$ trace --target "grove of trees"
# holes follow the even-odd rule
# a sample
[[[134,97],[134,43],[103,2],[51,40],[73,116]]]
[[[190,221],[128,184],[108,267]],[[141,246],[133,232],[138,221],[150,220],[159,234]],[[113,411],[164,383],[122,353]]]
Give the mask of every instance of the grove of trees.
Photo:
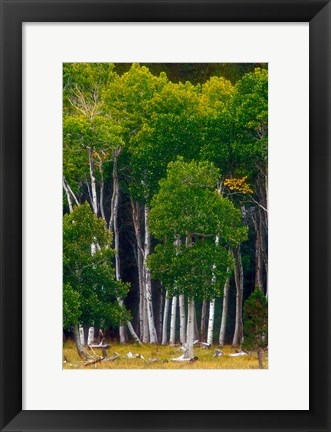
[[[72,63],[63,66],[63,324],[65,335],[74,337],[79,354],[84,358],[82,346],[90,327],[102,330],[102,334],[123,344],[129,341],[145,344],[183,344],[187,347],[186,355],[192,358],[195,339],[210,344],[241,346],[244,340],[252,347],[258,349],[267,345],[268,246],[268,73],[266,64],[149,64]],[[261,310],[262,333],[252,329],[254,311]]]

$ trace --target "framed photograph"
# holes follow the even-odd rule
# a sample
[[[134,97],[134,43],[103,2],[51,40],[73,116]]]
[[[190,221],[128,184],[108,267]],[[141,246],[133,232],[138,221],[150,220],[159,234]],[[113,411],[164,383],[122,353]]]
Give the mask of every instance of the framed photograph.
[[[145,430],[328,431],[330,427],[330,214],[330,1],[215,1],[211,2],[75,1],[16,2],[1,0],[1,385],[1,431]]]

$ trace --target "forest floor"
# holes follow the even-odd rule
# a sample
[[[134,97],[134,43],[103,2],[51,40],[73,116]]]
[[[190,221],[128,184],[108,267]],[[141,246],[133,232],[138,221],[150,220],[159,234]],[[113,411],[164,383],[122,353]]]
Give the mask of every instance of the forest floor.
[[[63,366],[64,369],[77,369],[81,368],[88,369],[184,369],[258,369],[258,363],[257,354],[233,357],[227,355],[237,352],[232,346],[224,346],[222,349],[225,355],[218,357],[212,357],[218,347],[216,345],[206,349],[199,347],[194,347],[194,355],[199,359],[193,362],[176,362],[169,359],[176,358],[184,353],[176,346],[145,345],[141,346],[135,344],[128,344],[122,345],[114,343],[107,350],[107,356],[110,357],[116,354],[121,356],[114,361],[100,362],[92,365],[84,366],[84,362],[79,356],[73,341],[68,340],[64,343],[63,350],[64,359]],[[125,357],[130,351],[133,355],[139,354],[144,358],[129,358]],[[268,361],[267,354],[265,354],[264,363],[264,367],[268,369]],[[96,355],[102,356],[101,349],[93,349]]]

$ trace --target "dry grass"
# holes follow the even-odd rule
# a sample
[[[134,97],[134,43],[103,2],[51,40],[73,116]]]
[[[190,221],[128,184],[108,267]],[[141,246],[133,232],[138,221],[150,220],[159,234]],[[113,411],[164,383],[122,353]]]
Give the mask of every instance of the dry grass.
[[[63,353],[67,361],[63,363],[63,369],[77,369],[81,368],[88,369],[258,369],[258,362],[256,352],[252,356],[234,357],[224,356],[213,358],[213,355],[217,346],[205,349],[199,347],[194,349],[194,355],[198,357],[198,360],[192,363],[182,363],[169,361],[170,358],[176,358],[182,354],[178,346],[159,346],[147,345],[141,346],[133,344],[120,345],[111,343],[111,347],[106,350],[109,357],[115,352],[122,356],[111,362],[103,362],[88,366],[84,366],[82,361],[78,355],[73,341],[66,341],[63,348]],[[144,359],[138,358],[130,359],[123,357],[130,352],[143,355]],[[235,353],[235,350],[230,346],[226,346],[221,349],[226,354]],[[264,368],[268,367],[267,354],[264,360]],[[95,349],[95,353],[101,356],[101,350]],[[153,362],[149,360],[157,358],[161,361]]]

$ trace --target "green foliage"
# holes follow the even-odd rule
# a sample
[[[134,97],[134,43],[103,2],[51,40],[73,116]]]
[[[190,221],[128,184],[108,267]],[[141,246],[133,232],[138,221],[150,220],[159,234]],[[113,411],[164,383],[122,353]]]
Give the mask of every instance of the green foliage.
[[[223,112],[224,108],[230,101],[232,96],[235,92],[235,89],[230,82],[226,80],[222,77],[211,77],[202,87],[201,103],[204,115],[216,115]]]
[[[117,75],[113,72],[114,65],[110,63],[66,63],[63,67],[64,99],[64,107],[66,111],[70,111],[72,109],[74,113],[78,108],[86,115],[96,113],[102,104],[101,99],[102,93],[109,82],[113,80]]]
[[[242,226],[240,210],[236,209],[229,200],[219,195],[216,188],[219,171],[212,163],[204,161],[198,162],[184,162],[183,158],[179,158],[174,162],[169,163],[166,178],[160,181],[160,189],[153,199],[149,217],[151,231],[161,243],[157,246],[150,258],[150,264],[153,274],[161,279],[164,285],[172,294],[185,293],[190,297],[203,298],[212,298],[220,294],[227,276],[227,268],[232,267],[232,257],[227,250],[245,239],[247,234],[247,229]]]
[[[199,120],[200,114],[199,110],[200,86],[194,86],[190,83],[182,84],[176,84],[169,82],[164,85],[162,89],[155,93],[149,104],[150,114],[137,134],[131,138],[132,167],[134,176],[138,181],[132,185],[131,189],[134,196],[141,201],[148,201],[159,189],[158,181],[165,176],[168,163],[175,160],[177,156],[182,156],[187,159],[191,159],[197,156],[199,152],[201,137],[201,130]]]
[[[223,247],[219,246],[215,246],[215,238],[209,238],[202,241],[196,240],[189,246],[185,245],[185,240],[184,238],[179,246],[174,246],[173,242],[164,242],[157,245],[154,252],[150,257],[148,261],[153,275],[162,281],[163,285],[171,296],[181,294],[186,294],[189,298],[204,299],[211,299],[220,296],[226,279],[229,276],[228,269],[233,267],[233,256]]]
[[[138,64],[133,64],[129,71],[109,82],[104,92],[103,97],[107,111],[116,122],[120,123],[126,132],[126,140],[129,141],[131,136],[135,135],[139,130],[146,118],[150,116],[151,111],[149,108],[150,101],[155,93],[161,90],[168,80],[165,74],[161,74],[158,77],[151,74],[147,67],[142,67]]]
[[[241,215],[240,210],[235,208],[230,200],[219,195],[216,189],[220,171],[209,161],[194,162],[196,161],[186,162],[181,157],[175,161],[168,164],[167,177],[160,181],[160,190],[152,200],[152,208],[150,212],[150,225],[152,233],[160,240],[167,236],[172,236],[172,240],[177,236],[181,237],[188,234],[198,236],[197,232],[206,237],[212,237],[218,235],[223,243],[229,246],[236,245],[241,240],[246,238],[246,228],[241,226]]]
[[[114,251],[110,248],[111,242],[111,235],[104,225],[104,221],[95,216],[87,203],[80,206],[76,206],[71,214],[64,216],[63,229],[64,312],[64,327],[68,328],[79,322],[88,325],[94,324],[99,326],[120,324],[119,322],[128,318],[128,313],[118,305],[117,298],[122,298],[127,294],[128,286],[115,280],[112,262]],[[94,244],[95,252],[90,249]]]
[[[79,293],[72,288],[70,283],[68,282],[63,284],[63,329],[70,329],[72,325],[78,322],[81,315],[81,308],[80,297]]]
[[[250,72],[242,77],[233,88],[229,87],[224,87],[225,94],[223,96],[215,90],[216,99],[209,99],[213,106],[218,103],[219,109],[205,107],[205,115],[203,119],[204,137],[204,144],[201,149],[202,154],[222,169],[222,173],[227,177],[235,176],[240,177],[248,174],[251,184],[261,168],[264,169],[267,162],[268,128],[268,72],[264,69],[256,68],[254,72]],[[205,86],[212,88],[211,84],[216,79],[212,78]]]
[[[259,348],[266,348],[268,345],[268,304],[266,296],[258,289],[249,296],[244,305],[244,338],[243,347],[249,350],[256,350]]]
[[[128,184],[131,194],[134,198],[144,202],[149,195],[151,195],[150,177],[157,175],[157,169],[152,170],[152,164],[151,160],[155,155],[150,154],[145,138],[146,132],[151,130],[151,126],[148,123],[152,116],[155,105],[151,102],[155,94],[160,93],[167,82],[166,74],[162,73],[158,76],[152,75],[147,67],[142,67],[138,64],[133,64],[129,70],[109,83],[104,93],[104,100],[108,115],[122,128],[123,134],[122,133],[124,144],[120,162],[120,171],[125,175],[125,179]]]
[[[64,96],[63,101],[64,107],[63,128],[64,152],[63,174],[71,182],[72,188],[78,195],[82,195],[81,187],[90,176],[89,162],[100,169],[94,169],[94,175],[100,179],[103,164],[112,160],[114,151],[124,146],[123,136],[124,132],[122,126],[112,118],[105,103],[105,94],[108,87],[118,76],[113,73],[113,64],[77,63],[64,65]],[[90,153],[91,161],[89,161],[88,151]]]

